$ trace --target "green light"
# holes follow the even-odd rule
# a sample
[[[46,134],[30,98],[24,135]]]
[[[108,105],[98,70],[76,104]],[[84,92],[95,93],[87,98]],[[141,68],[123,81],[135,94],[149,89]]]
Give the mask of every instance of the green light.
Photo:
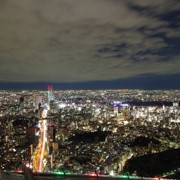
[[[62,171],[58,171],[60,172],[52,172],[52,174],[59,175],[71,175],[71,173],[67,172],[69,173],[65,173]]]
[[[124,175],[119,176],[117,177],[124,178],[128,178],[128,176]]]
[[[60,175],[64,175],[64,173],[62,172],[52,172],[52,174]]]
[[[129,179],[127,178],[131,179],[136,178],[134,176],[122,175],[118,176],[118,177],[122,178],[126,178]]]

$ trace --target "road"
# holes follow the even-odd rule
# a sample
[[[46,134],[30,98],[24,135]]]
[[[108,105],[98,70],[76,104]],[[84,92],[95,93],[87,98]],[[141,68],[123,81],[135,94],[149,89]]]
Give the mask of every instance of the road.
[[[47,125],[47,120],[43,120],[42,123],[41,139],[40,153],[39,164],[38,170],[40,170],[37,172],[43,172],[44,167],[45,169],[45,164],[43,163],[43,159],[44,160],[47,153],[45,153],[45,145],[47,142],[47,137],[46,139],[47,132],[47,128],[46,123]]]
[[[41,139],[40,137],[39,142],[33,163],[34,167],[35,167],[35,171],[39,172],[43,172],[43,171],[45,167],[45,161],[47,154],[47,149],[46,151],[47,143],[47,120],[45,119],[41,120],[40,119],[41,129]]]

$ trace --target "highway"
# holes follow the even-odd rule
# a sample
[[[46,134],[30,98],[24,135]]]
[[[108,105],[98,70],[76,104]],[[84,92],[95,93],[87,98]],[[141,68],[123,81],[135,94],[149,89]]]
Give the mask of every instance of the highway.
[[[47,121],[48,120],[43,120],[42,122],[42,126],[41,137],[42,135],[41,142],[40,152],[42,153],[40,153],[39,166],[38,170],[40,170],[37,172],[43,172],[43,171],[44,167],[43,169],[44,164],[43,166],[43,161],[45,157],[45,145],[47,141],[46,135],[47,129],[47,125],[46,127]]]
[[[41,132],[41,138],[39,139],[39,143],[36,151],[35,156],[33,163],[33,167],[36,169],[33,169],[37,172],[43,172],[44,168],[45,168],[45,164],[44,161],[46,157],[47,153],[46,147],[47,145],[47,120],[45,119],[41,120],[40,119],[41,128],[40,126]],[[44,115],[43,118],[47,117],[43,114],[47,114],[43,112],[42,114]]]

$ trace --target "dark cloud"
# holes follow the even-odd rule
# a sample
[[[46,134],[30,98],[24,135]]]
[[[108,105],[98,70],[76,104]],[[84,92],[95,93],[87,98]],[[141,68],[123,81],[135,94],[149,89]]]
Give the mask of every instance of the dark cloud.
[[[122,78],[129,78],[148,73],[162,75],[179,73],[180,59],[179,47],[177,39],[180,38],[180,28],[179,19],[180,3],[175,0],[155,0],[151,1],[137,0],[129,0],[125,1],[119,0],[75,0],[46,0],[4,1],[0,0],[0,7],[2,7],[0,13],[0,22],[1,26],[0,37],[0,59],[1,63],[0,70],[0,81],[15,82],[78,82],[98,80],[110,80]]]

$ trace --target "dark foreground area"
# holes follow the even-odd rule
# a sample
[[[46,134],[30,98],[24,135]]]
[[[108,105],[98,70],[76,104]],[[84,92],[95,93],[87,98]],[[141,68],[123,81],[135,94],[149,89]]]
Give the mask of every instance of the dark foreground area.
[[[173,149],[158,153],[152,154],[147,155],[134,158],[127,161],[125,167],[124,166],[124,171],[127,171],[131,173],[136,172],[138,176],[152,177],[159,176],[161,177],[178,178],[176,179],[180,178],[179,174],[180,162],[180,148],[178,149]]]

